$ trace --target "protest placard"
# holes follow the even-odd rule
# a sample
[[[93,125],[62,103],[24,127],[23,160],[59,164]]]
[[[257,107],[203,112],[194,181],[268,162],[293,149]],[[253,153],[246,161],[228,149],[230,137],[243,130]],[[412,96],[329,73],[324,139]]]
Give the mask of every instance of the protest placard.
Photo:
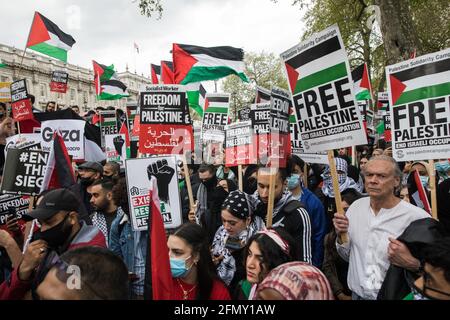
[[[139,139],[139,135],[135,135],[134,136],[133,131],[135,120],[136,115],[138,115],[138,108],[136,104],[127,104],[126,109],[127,122],[127,126],[129,133],[131,142],[132,141],[138,141]]]
[[[252,122],[254,138],[253,140],[256,151],[258,162],[264,165],[267,163],[269,156],[270,130],[270,103],[265,103],[253,104],[249,107],[251,108],[250,117]]]
[[[11,100],[11,92],[10,88],[11,86],[11,82],[0,82],[0,102],[10,102]]]
[[[280,55],[285,63],[285,68],[301,133],[300,137],[306,150],[310,152],[325,151],[349,146],[366,144],[367,140],[353,91],[353,82],[350,71],[348,59],[338,27],[335,25],[311,36],[311,37]]]
[[[250,119],[250,113],[251,111],[249,106],[246,106],[239,110],[238,111],[238,120],[241,121],[249,121]]]
[[[11,85],[11,103],[12,115],[15,120],[20,122],[26,120],[34,118],[32,112],[32,107],[30,99],[28,98],[28,94],[27,87],[25,78],[20,80],[14,81]]]
[[[386,67],[386,75],[389,97],[391,127],[393,152],[394,158],[399,161],[407,161],[450,158],[450,49],[440,51],[422,56],[392,65]]]
[[[5,158],[9,148],[25,149],[40,150],[41,150],[41,134],[37,133],[31,133],[27,134],[19,134],[9,137],[6,138],[6,143],[4,153],[5,151]]]
[[[66,93],[67,89],[67,85],[69,76],[67,72],[63,71],[53,71],[51,77],[50,87],[50,91],[55,92],[62,93]]]
[[[270,166],[285,167],[287,156],[291,153],[290,136],[289,112],[291,108],[291,97],[288,91],[275,87],[273,87],[271,92],[270,105]]]
[[[185,90],[184,86],[178,85],[152,85],[147,87],[145,92],[141,92],[140,99],[140,124],[139,147],[139,152],[145,154],[184,154],[184,152],[191,151],[193,147],[193,135],[192,128],[187,117],[188,110]]]
[[[202,128],[202,139],[203,143],[208,143],[209,141],[216,142],[223,142],[225,138],[225,127],[228,123],[229,105],[230,94],[212,94],[206,93],[206,104],[204,113],[203,117]]]
[[[257,160],[255,152],[256,148],[253,148],[253,130],[251,121],[246,121],[244,122],[239,122],[230,124],[225,127],[226,131],[225,152],[225,165],[230,167],[239,165],[248,164],[256,164]]]
[[[4,194],[31,195],[35,195],[39,194],[42,184],[49,153],[42,151],[22,149],[10,148],[6,158],[1,188],[1,192]]]
[[[8,215],[14,215],[19,220],[19,224],[24,224],[25,222],[21,220],[23,215],[28,213],[29,201],[28,197],[19,196],[6,194],[2,194],[0,197],[0,229],[4,228],[6,225]]]
[[[73,156],[73,160],[83,160],[85,157],[85,145],[84,141],[85,121],[81,120],[67,119],[63,120],[53,120],[43,121],[41,124],[41,135],[42,139],[41,143],[43,151],[49,152],[53,145],[53,134],[55,130],[59,130],[66,146],[69,155]]]
[[[270,102],[271,96],[271,91],[262,87],[258,86],[256,88],[256,94],[255,103],[263,103]]]
[[[105,135],[110,134],[117,134],[119,129],[117,126],[116,110],[106,110],[104,111],[99,111],[100,119],[101,141],[102,148],[105,148]]]
[[[182,224],[182,218],[180,200],[180,194],[178,189],[177,170],[178,168],[175,156],[157,156],[150,158],[130,159],[126,160],[126,175],[129,201],[133,230],[140,231],[147,231],[150,200],[151,177],[155,177],[157,180],[158,195],[160,200],[160,207],[165,229],[172,229],[177,227]]]
[[[122,168],[126,167],[125,166],[125,161],[127,158],[126,142],[125,140],[126,138],[124,134],[106,134],[105,137],[105,151],[108,162],[113,161],[119,163]]]

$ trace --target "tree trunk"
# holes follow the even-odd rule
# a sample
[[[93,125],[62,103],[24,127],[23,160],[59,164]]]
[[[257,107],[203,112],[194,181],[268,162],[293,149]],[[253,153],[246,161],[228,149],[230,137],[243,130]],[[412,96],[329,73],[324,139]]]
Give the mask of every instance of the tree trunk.
[[[387,65],[393,64],[408,59],[414,51],[420,52],[421,46],[413,23],[408,0],[375,0],[375,4],[379,5],[381,13],[381,29],[387,61]]]

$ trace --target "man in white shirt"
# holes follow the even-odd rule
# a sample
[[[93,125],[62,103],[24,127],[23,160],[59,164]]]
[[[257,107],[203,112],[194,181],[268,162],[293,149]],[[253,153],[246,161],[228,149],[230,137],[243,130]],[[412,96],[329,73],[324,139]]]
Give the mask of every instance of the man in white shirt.
[[[381,286],[390,263],[412,270],[417,270],[420,266],[420,262],[412,256],[406,246],[396,239],[411,222],[431,216],[423,210],[397,198],[393,193],[400,185],[402,174],[396,162],[393,158],[383,155],[372,158],[365,166],[363,172],[365,179],[365,188],[369,196],[356,201],[348,208],[346,216],[335,214],[333,221],[338,237],[336,245],[339,255],[344,259],[349,261],[348,284],[353,293],[353,299],[375,299]],[[348,242],[342,243],[340,235],[348,233]]]

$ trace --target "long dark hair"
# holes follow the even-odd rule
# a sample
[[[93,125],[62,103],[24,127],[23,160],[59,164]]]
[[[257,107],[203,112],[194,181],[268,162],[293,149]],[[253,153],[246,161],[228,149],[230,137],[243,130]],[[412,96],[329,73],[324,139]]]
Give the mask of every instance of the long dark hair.
[[[204,229],[200,226],[194,223],[185,223],[176,230],[173,235],[183,239],[192,249],[192,255],[199,253],[199,259],[197,265],[197,271],[198,287],[197,300],[209,300],[213,286],[213,282],[218,279],[210,253],[207,234]]]
[[[243,260],[245,268],[250,245],[254,242],[257,243],[261,252],[263,259],[260,264],[261,272],[265,272],[265,276],[273,269],[282,264],[289,262],[301,260],[298,246],[292,236],[282,228],[273,228],[279,235],[289,246],[289,252],[285,253],[278,244],[277,244],[267,235],[263,233],[257,233],[252,236],[247,243],[244,249],[244,258]]]

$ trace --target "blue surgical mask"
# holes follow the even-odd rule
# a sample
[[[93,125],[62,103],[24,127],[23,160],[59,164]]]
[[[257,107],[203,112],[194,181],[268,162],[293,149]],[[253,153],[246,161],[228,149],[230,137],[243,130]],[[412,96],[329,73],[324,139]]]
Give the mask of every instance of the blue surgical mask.
[[[190,258],[190,255],[189,257],[183,260],[184,259],[180,259],[170,258],[170,264],[172,276],[175,278],[182,278],[189,272],[190,268],[187,268],[186,265],[186,260]]]
[[[429,177],[427,176],[420,176],[420,179],[422,184],[424,188],[427,188],[428,186]]]
[[[450,164],[448,160],[441,162],[439,162],[435,163],[435,167],[438,172],[444,174],[446,174],[450,169]]]
[[[298,174],[292,174],[291,176],[287,178],[287,188],[290,190],[292,190],[296,188],[300,185],[300,175]]]

